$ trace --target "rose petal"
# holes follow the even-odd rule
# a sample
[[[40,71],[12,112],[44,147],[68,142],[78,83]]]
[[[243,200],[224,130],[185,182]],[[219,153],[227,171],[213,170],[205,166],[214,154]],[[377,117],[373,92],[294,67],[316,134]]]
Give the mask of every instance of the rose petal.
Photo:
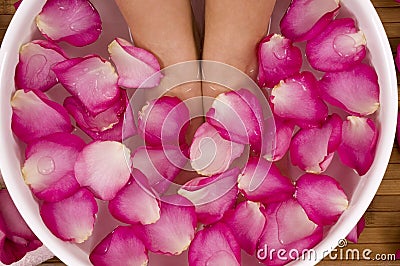
[[[77,97],[91,114],[95,115],[111,107],[120,98],[120,89],[117,84],[118,77],[113,66],[107,61],[96,55],[91,55],[81,58],[75,58],[66,60],[53,66],[52,69],[61,83],[73,96]]]
[[[15,81],[17,88],[28,90],[37,90],[46,91],[53,87],[58,82],[55,73],[50,69],[53,65],[67,59],[67,55],[57,45],[45,40],[35,40],[22,46],[19,53],[19,61],[16,67],[15,76]]]
[[[395,59],[395,61],[398,71],[400,71],[400,43],[397,47],[397,53]]]
[[[148,51],[134,46],[127,41],[121,38],[116,38],[108,47],[111,59],[115,63],[119,76],[118,85],[128,88],[150,87],[154,87],[159,85],[162,75],[160,72],[160,66],[156,57]]]
[[[342,120],[337,114],[332,114],[327,120],[322,127],[303,129],[299,130],[293,138],[290,147],[290,156],[292,164],[299,167],[302,170],[311,173],[318,173],[324,172],[329,165],[333,157],[333,152],[335,152],[341,142]]]
[[[313,247],[322,240],[323,234],[322,227],[317,227],[307,236],[303,238],[287,244],[283,244],[280,237],[285,230],[285,240],[288,241],[306,235],[302,230],[307,229],[307,232],[310,232],[312,223],[308,220],[307,216],[302,214],[302,209],[299,209],[299,205],[291,198],[286,204],[282,203],[276,203],[267,205],[264,214],[266,218],[266,223],[258,245],[257,254],[257,258],[267,265],[284,265],[301,256],[305,251]],[[285,254],[270,251],[274,250],[277,251],[281,249],[285,250]],[[287,216],[291,217],[285,223],[282,219]],[[290,212],[290,211],[295,211],[293,217]],[[291,221],[296,223],[291,226]],[[278,211],[280,212],[278,220]],[[276,254],[282,254],[279,256]]]
[[[294,41],[302,41],[309,40],[318,35],[330,22],[337,14],[340,7],[339,0],[330,0],[326,1],[312,0],[293,0],[280,23],[280,27],[283,35]]]
[[[197,266],[220,265],[239,266],[241,261],[240,247],[235,238],[231,230],[223,223],[217,223],[198,232],[197,233],[190,246],[189,251],[188,258],[190,266]]]
[[[92,233],[98,208],[97,204],[92,194],[88,190],[83,188],[70,197],[57,202],[44,202],[40,207],[40,213],[44,223],[55,236],[65,241],[69,241],[77,243],[81,243],[88,239],[88,238]]]
[[[312,73],[306,71],[299,74],[297,74],[281,82],[273,88],[271,95],[271,101],[274,114],[280,117],[291,121],[301,127],[307,127],[320,125],[326,118],[328,114],[328,109],[325,103],[320,98],[318,94],[318,84],[316,79]]]
[[[109,203],[108,207],[111,214],[117,219],[125,223],[130,224],[140,223],[143,224],[151,224],[156,222],[160,217],[160,207],[156,195],[152,190],[145,177],[138,169],[133,169],[132,174],[133,178],[123,187]]]
[[[168,189],[172,182],[187,162],[187,158],[180,151],[179,147],[171,146],[166,146],[162,148],[152,147],[138,147],[132,157],[133,167],[141,171],[147,178],[150,185],[157,193],[162,194]]]
[[[239,168],[234,168],[221,174],[209,177],[201,177],[193,179],[185,184],[182,188],[179,189],[178,193],[191,201],[195,205],[198,221],[205,224],[211,224],[216,222],[222,218],[225,212],[232,208],[235,204],[238,192],[237,184],[237,180],[239,173]]]
[[[333,224],[338,220],[340,216],[348,207],[348,200],[344,191],[338,182],[333,178],[326,175],[304,174],[296,181],[296,197],[301,206],[303,207],[309,218],[311,220],[319,225],[329,225]]]
[[[265,223],[265,217],[260,210],[260,205],[261,204],[249,201],[245,201],[238,204],[235,210],[230,210],[224,215],[223,222],[228,225],[242,249],[244,249],[248,254],[253,255],[255,253],[258,240],[260,237],[264,227]]]
[[[185,143],[185,136],[188,126],[188,122],[190,119],[189,110],[185,104],[177,97],[164,96],[162,97],[148,102],[139,113],[138,118],[138,125],[139,133],[146,142],[147,145],[155,146],[170,145],[177,145]]]
[[[295,190],[294,186],[288,178],[282,175],[277,167],[272,163],[262,158],[251,157],[246,165],[239,178],[238,187],[248,200],[257,201],[268,204],[273,202],[282,201],[292,197]]]
[[[365,227],[365,218],[363,215],[357,224],[350,232],[346,237],[346,239],[353,242],[354,243],[358,243],[359,236],[360,236],[363,231]]]
[[[15,135],[21,140],[25,142],[29,142],[44,136],[59,132],[70,132],[73,130],[67,111],[59,104],[48,99],[47,96],[39,91],[29,91],[25,92],[22,90],[15,91],[15,93],[11,101],[12,110],[13,110],[11,127]]]
[[[342,162],[346,165],[356,170],[359,175],[361,176],[367,173],[373,162],[375,156],[375,152],[378,135],[378,131],[372,119],[353,116],[348,116],[346,121],[343,122],[342,131],[342,142],[338,149],[338,154]]]
[[[212,104],[212,108],[206,113],[206,121],[217,129],[220,134],[224,139],[243,144],[250,144],[253,149],[260,149],[261,137],[263,131],[263,115],[261,106],[256,96],[246,89],[241,89],[237,91],[232,91],[218,95]]]
[[[174,255],[178,255],[188,248],[195,234],[195,229],[197,224],[195,212],[193,205],[188,200],[181,196],[177,195],[171,195],[161,199],[161,210],[160,219],[156,222],[152,224],[135,226],[135,228],[140,235],[147,248],[151,251],[156,253]]]
[[[22,0],[17,0],[19,1],[16,1],[13,5],[16,11],[18,9],[22,2]]]
[[[294,124],[284,120],[278,117],[271,116],[265,120],[265,130],[263,140],[263,146],[261,155],[268,161],[278,161],[283,158],[289,149],[291,141],[294,131]]]
[[[146,248],[143,243],[136,234],[133,228],[124,226],[119,226],[109,234],[94,248],[89,257],[90,261],[96,266],[117,265],[125,266],[134,265],[147,265],[148,261],[148,257]]]
[[[76,0],[72,1],[56,0],[47,0],[42,10],[36,18],[36,23],[40,31],[45,37],[54,41],[64,41],[75,46],[81,47],[95,42],[98,38],[102,30],[101,19],[99,14],[93,5],[87,0]]]
[[[75,172],[76,178],[79,184],[84,187],[87,187],[97,198],[105,200],[111,200],[117,193],[129,180],[131,168],[130,151],[125,145],[114,141],[95,141],[85,147],[80,153],[75,164]]]
[[[209,176],[221,173],[228,170],[232,162],[242,154],[244,150],[244,145],[236,143],[223,139],[215,128],[206,122],[199,127],[195,133],[190,150],[190,156],[191,166],[200,174]]]
[[[258,83],[260,87],[266,87],[272,88],[281,81],[299,72],[302,65],[302,56],[301,51],[298,47],[294,46],[290,40],[278,34],[271,34],[262,40],[258,46],[259,73],[258,74]]]
[[[55,202],[70,196],[76,192],[80,187],[75,178],[74,171],[74,165],[79,153],[85,145],[84,141],[77,136],[67,133],[56,133],[29,143],[26,152],[26,160],[23,166],[22,171],[26,184],[28,184],[32,191],[38,199]]]
[[[311,66],[315,69],[327,72],[334,72],[348,69],[360,63],[366,57],[366,40],[364,35],[361,31],[357,31],[354,20],[350,18],[346,18],[342,19],[338,19],[333,21],[317,36],[307,42],[306,51],[307,58]]]
[[[365,116],[374,113],[379,107],[379,90],[378,77],[374,69],[370,66],[364,64],[360,64],[351,69],[340,72],[330,73],[326,73],[320,82],[321,96],[329,103],[335,106],[338,106],[351,114]]]

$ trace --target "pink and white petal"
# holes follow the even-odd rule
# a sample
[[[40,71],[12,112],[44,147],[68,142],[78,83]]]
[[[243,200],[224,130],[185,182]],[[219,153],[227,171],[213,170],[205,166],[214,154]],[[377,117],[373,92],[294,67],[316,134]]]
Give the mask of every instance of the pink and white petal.
[[[360,236],[363,231],[365,227],[365,219],[363,215],[357,224],[350,232],[346,237],[346,239],[351,241],[354,243],[358,243],[359,236]]]
[[[261,137],[263,130],[263,117],[261,105],[255,95],[246,89],[241,89],[237,91],[231,91],[218,95],[214,101],[211,108],[206,115],[206,121],[216,128],[222,137],[227,140],[242,144],[250,144],[253,149],[260,149]]]
[[[307,71],[297,74],[281,82],[273,88],[270,99],[271,101],[274,114],[282,118],[290,121],[301,127],[311,127],[320,125],[324,122],[328,114],[328,107],[319,96],[318,91],[318,84],[316,79],[312,73]]]
[[[120,86],[128,88],[149,88],[158,86],[162,77],[160,70],[160,66],[156,57],[148,51],[134,46],[127,41],[121,38],[116,38],[108,47],[111,59],[116,66],[119,75],[118,84]]]
[[[277,167],[272,163],[262,158],[251,157],[239,177],[238,187],[248,200],[259,202],[267,204],[274,202],[279,202],[293,197],[295,190],[295,188],[290,179],[282,175]]]
[[[91,192],[84,188],[83,188],[70,197],[57,202],[43,202],[40,208],[40,214],[45,224],[55,236],[65,241],[70,241],[76,243],[81,243],[88,239],[92,234],[98,208],[96,201]]]
[[[318,35],[330,22],[337,14],[340,7],[339,0],[320,1],[316,0],[308,1],[310,0],[293,0],[280,23],[281,30],[284,36],[294,41],[303,41],[311,39]]]
[[[13,110],[11,127],[15,135],[21,140],[26,143],[51,134],[59,132],[71,132],[73,128],[67,112],[61,105],[48,99],[46,95],[39,91],[29,91],[25,92],[22,90],[17,90],[14,95],[11,101],[12,110]]]
[[[177,145],[185,143],[185,135],[188,127],[188,123],[190,119],[189,110],[185,103],[177,97],[163,96],[163,97],[153,100],[144,105],[138,116],[138,125],[139,133],[146,142],[147,145],[155,146],[170,145]]]
[[[241,261],[240,246],[238,242],[237,242],[233,233],[224,223],[218,223],[199,231],[198,231],[190,246],[189,251],[188,258],[190,266],[224,265],[239,266]]]
[[[284,237],[288,236],[287,241],[304,235],[304,232],[299,232],[305,228],[309,231],[311,227],[310,220],[307,221],[307,216],[302,214],[301,209],[298,208],[298,204],[294,203],[292,198],[281,210],[282,203],[276,203],[267,205],[264,214],[266,218],[266,223],[262,234],[259,240],[257,255],[258,259],[267,265],[284,265],[293,260],[295,256],[300,257],[306,249],[312,248],[322,240],[323,234],[322,227],[316,227],[309,235],[288,244],[283,244],[279,236],[280,231],[284,230],[285,227],[288,231]],[[290,224],[291,215],[287,225],[280,220],[288,213],[288,211],[292,209],[296,213],[295,220],[302,225],[295,224],[294,226],[287,228]],[[270,255],[270,249],[278,250],[282,249],[286,251],[286,254],[291,253],[291,256],[285,256],[285,258],[278,256],[276,252]],[[278,211],[282,213],[279,214],[279,219],[280,223],[278,223]],[[291,232],[296,237],[290,237]]]
[[[26,183],[31,189],[34,194],[38,199],[54,202],[70,196],[76,192],[80,187],[75,178],[74,171],[74,165],[79,153],[85,145],[85,142],[77,136],[67,133],[56,133],[29,143],[26,152],[26,160],[22,168],[22,174]]]
[[[301,206],[303,207],[309,218],[311,220],[319,225],[330,225],[335,223],[343,212],[348,208],[348,199],[344,191],[338,182],[333,178],[326,175],[304,174],[296,181],[296,197]]]
[[[333,105],[341,108],[353,115],[362,116],[368,115],[373,113],[380,107],[379,98],[380,89],[378,82],[378,77],[373,67],[364,64],[360,64],[351,69],[339,72],[326,73],[320,81],[320,85],[321,95],[324,100]]]
[[[263,145],[262,152],[261,153],[262,157],[269,161],[278,161],[283,158],[289,149],[291,141],[294,131],[294,124],[284,120],[278,117],[271,116],[265,120],[264,124],[265,132],[264,130]]]
[[[188,248],[195,234],[195,229],[197,225],[195,210],[190,201],[179,195],[172,195],[161,198],[161,206],[160,219],[152,224],[135,226],[135,230],[139,234],[145,245],[149,250],[156,253],[172,255],[179,255]]]
[[[75,164],[75,175],[78,182],[82,187],[86,187],[98,198],[104,200],[111,200],[117,193],[128,181],[130,177],[131,168],[130,151],[124,144],[113,141],[95,141],[85,147],[79,154]]]
[[[151,224],[156,222],[160,217],[160,209],[157,197],[148,183],[146,178],[138,169],[132,169],[132,178],[116,195],[113,199],[109,201],[108,208],[111,214],[118,220],[128,224],[133,224],[137,223],[146,224]]]
[[[249,201],[245,201],[238,204],[235,210],[229,210],[225,215],[222,221],[229,227],[243,250],[245,250],[248,254],[253,255],[255,254],[257,243],[260,237],[264,227],[266,221],[264,216],[260,209],[260,205],[261,204]]]
[[[178,190],[178,193],[188,199],[194,204],[197,216],[199,222],[205,224],[211,224],[221,220],[226,211],[234,207],[238,194],[237,181],[239,173],[239,168],[234,168],[221,174],[209,177],[201,177],[195,178],[188,182]]]
[[[375,157],[376,145],[379,132],[374,122],[370,118],[366,118],[353,116],[348,116],[346,121],[343,122],[342,131],[342,142],[338,149],[338,154],[342,162],[346,165],[356,170],[357,173],[361,176],[367,173],[371,166]]]
[[[182,153],[179,147],[174,146],[156,147],[143,146],[138,148],[137,148],[132,157],[133,167],[141,171],[147,178],[149,184],[157,193],[162,194],[168,189],[175,178],[188,161],[186,157]]]
[[[35,40],[22,46],[19,53],[19,61],[16,67],[15,76],[15,81],[17,88],[27,90],[37,90],[46,91],[53,87],[58,82],[55,73],[50,69],[53,65],[67,59],[66,54],[57,45],[45,40]]]
[[[227,170],[235,159],[241,156],[244,150],[244,145],[226,140],[222,138],[216,129],[207,122],[201,125],[196,131],[190,147],[190,162],[194,170],[203,175],[209,176],[221,173]]]
[[[348,69],[360,63],[366,57],[366,40],[363,32],[357,30],[354,19],[349,18],[340,19],[334,20],[317,36],[307,42],[306,51],[307,58],[311,66],[315,69],[326,72],[335,72]]]
[[[145,246],[139,237],[138,237],[133,228],[125,226],[118,226],[99,243],[91,252],[89,258],[93,265],[98,266],[114,265],[139,266],[147,265],[148,259],[147,251]]]
[[[74,96],[78,98],[92,115],[96,115],[101,112],[111,107],[120,97],[120,89],[117,84],[118,76],[110,62],[96,55],[89,55],[82,58],[75,58],[66,60],[55,65],[52,68],[60,83]]]
[[[302,129],[294,136],[290,145],[290,156],[292,164],[299,167],[302,170],[310,173],[314,173],[318,174],[325,171],[329,165],[333,157],[333,152],[335,152],[341,141],[341,131],[342,119],[336,114],[335,114],[328,117],[327,121],[320,127],[306,129]]]
[[[301,51],[298,47],[294,46],[290,40],[278,34],[271,34],[263,39],[258,46],[258,53],[259,71],[257,80],[260,87],[265,87],[272,88],[281,81],[299,72],[302,65],[302,56]]]
[[[58,0],[48,0],[43,7],[42,10],[36,18],[36,24],[43,35],[47,38],[54,41],[64,41],[75,46],[81,47],[92,43],[96,41],[101,33],[102,29],[102,22],[99,14],[89,0],[76,0],[72,1]]]

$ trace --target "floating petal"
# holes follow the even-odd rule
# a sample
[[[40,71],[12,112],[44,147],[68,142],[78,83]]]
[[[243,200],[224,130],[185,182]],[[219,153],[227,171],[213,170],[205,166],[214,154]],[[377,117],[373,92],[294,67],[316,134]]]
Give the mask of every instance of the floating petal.
[[[36,24],[43,35],[47,38],[54,41],[64,41],[75,46],[81,47],[92,43],[96,41],[101,33],[102,29],[102,22],[99,14],[89,0],[75,0],[71,1],[59,0],[47,0],[42,10],[36,18]]]
[[[86,187],[98,198],[104,200],[111,200],[117,193],[128,181],[130,177],[131,166],[130,155],[130,150],[124,145],[118,142],[112,141],[95,141],[85,147],[80,153],[75,164],[75,173],[77,181],[81,186]]]
[[[162,77],[158,60],[153,54],[143,49],[134,46],[126,40],[117,37],[108,47],[111,59],[115,64],[119,75],[118,84],[120,86],[128,88],[132,88],[153,87],[158,86]]]
[[[359,175],[361,176],[367,173],[373,162],[375,155],[376,146],[378,135],[378,131],[374,123],[371,119],[367,118],[353,116],[349,116],[346,121],[344,121],[342,128],[342,142],[338,149],[338,154],[342,162],[346,165],[356,170]]]
[[[291,141],[294,131],[294,124],[284,120],[278,117],[271,117],[265,120],[265,130],[263,140],[263,146],[261,154],[263,157],[269,161],[278,161],[283,158],[289,149]]]
[[[363,215],[362,217],[357,224],[351,231],[347,236],[346,238],[354,243],[358,243],[358,240],[360,235],[363,231],[365,227],[365,219]]]

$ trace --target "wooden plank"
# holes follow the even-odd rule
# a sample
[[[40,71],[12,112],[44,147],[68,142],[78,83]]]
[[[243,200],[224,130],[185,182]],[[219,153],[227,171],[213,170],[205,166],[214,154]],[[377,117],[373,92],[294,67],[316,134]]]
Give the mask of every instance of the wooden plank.
[[[400,152],[398,148],[397,147],[393,147],[393,148],[389,162],[391,164],[400,164]]]
[[[376,195],[381,195],[385,196],[386,195],[400,195],[400,180],[386,180],[384,179],[381,184],[378,190]]]
[[[384,23],[383,25],[387,34],[388,38],[399,38],[400,36],[400,23],[398,22],[394,23]]]
[[[400,4],[393,0],[373,0],[371,1],[375,7],[399,7],[400,5]]]
[[[0,29],[7,29],[8,26],[10,22],[13,15],[0,15]]]
[[[397,47],[400,43],[400,38],[390,38],[389,41],[392,51],[396,51]]]
[[[9,14],[7,15],[14,14],[15,10],[15,9],[13,5],[16,0],[2,0],[0,3],[0,14],[4,15],[5,14]]]
[[[379,196],[375,196],[368,209],[369,211],[378,212],[386,212],[391,211],[396,212],[400,212],[400,196],[381,196],[377,195]]]
[[[376,8],[376,10],[383,23],[392,22],[399,22],[400,6],[396,7],[388,8]]]
[[[384,180],[400,180],[400,165],[394,164],[389,164],[386,171],[384,178]]]
[[[388,212],[375,212],[367,211],[365,215],[364,215],[366,222],[366,226],[369,227],[392,227],[399,226],[400,224],[400,212],[396,212],[392,211]]]
[[[400,227],[398,226],[396,227],[380,227],[374,228],[366,227],[362,234],[360,235],[359,242],[361,244],[373,244],[371,243],[378,244],[382,244],[387,243],[398,244],[400,240]]]

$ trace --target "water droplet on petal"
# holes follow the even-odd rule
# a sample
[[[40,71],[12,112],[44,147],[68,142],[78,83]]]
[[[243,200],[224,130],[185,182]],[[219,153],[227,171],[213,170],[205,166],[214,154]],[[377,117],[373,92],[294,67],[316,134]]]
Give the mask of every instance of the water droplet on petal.
[[[55,168],[55,164],[53,159],[51,157],[47,156],[43,156],[38,160],[37,167],[38,172],[43,175],[48,175],[54,172]]]

